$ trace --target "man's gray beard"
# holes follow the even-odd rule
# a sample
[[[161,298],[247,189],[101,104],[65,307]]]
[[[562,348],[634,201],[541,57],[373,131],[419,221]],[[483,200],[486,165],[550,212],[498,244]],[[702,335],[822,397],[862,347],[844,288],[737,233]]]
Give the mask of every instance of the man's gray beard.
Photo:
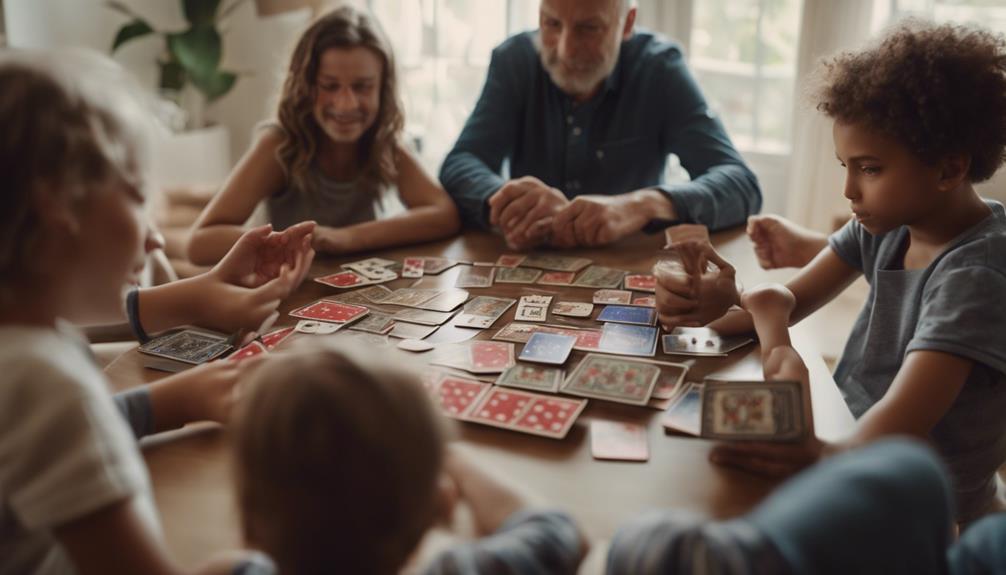
[[[586,79],[579,75],[572,77],[564,75],[560,70],[560,65],[556,56],[554,62],[549,62],[549,56],[540,42],[540,36],[536,36],[536,44],[542,65],[554,83],[565,93],[572,96],[583,96],[589,94],[612,73],[619,57],[621,45],[620,40],[609,60],[602,61],[598,66],[598,71]]]

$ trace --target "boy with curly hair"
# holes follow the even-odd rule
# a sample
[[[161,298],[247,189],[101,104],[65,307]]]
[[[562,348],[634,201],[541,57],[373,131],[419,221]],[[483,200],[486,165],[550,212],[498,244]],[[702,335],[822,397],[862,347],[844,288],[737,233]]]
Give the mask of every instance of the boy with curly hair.
[[[786,476],[833,452],[842,451],[893,435],[910,435],[931,442],[949,468],[956,497],[957,521],[965,525],[1002,506],[997,498],[996,471],[1006,460],[1006,322],[1006,216],[1002,203],[981,198],[972,185],[990,178],[1006,159],[1006,38],[980,28],[909,21],[890,31],[879,43],[861,52],[840,54],[821,65],[813,93],[819,109],[833,120],[836,156],[847,172],[844,194],[857,217],[828,239],[828,245],[786,285],[796,298],[791,320],[799,321],[835,297],[862,273],[870,284],[870,295],[855,324],[834,377],[858,423],[852,436],[831,445],[814,439],[801,445],[723,444],[711,454],[714,462],[776,476]],[[748,312],[727,312],[723,302],[736,301],[737,294],[713,293],[736,289],[727,281],[694,293],[689,285],[667,279],[657,291],[663,325],[699,322],[729,334],[753,330]]]

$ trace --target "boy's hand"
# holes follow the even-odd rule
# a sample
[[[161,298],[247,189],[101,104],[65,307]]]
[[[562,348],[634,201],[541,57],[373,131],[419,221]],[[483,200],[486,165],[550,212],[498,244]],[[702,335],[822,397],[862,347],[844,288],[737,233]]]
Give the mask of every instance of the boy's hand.
[[[201,365],[163,379],[151,385],[150,390],[155,430],[159,432],[180,427],[188,423],[202,421],[227,422],[238,395],[238,383],[265,358],[258,355],[238,362],[220,360]]]
[[[759,263],[763,269],[771,269],[791,267],[802,267],[809,263],[827,244],[826,236],[800,226],[784,218],[773,215],[749,216],[747,226],[747,233],[754,245],[754,250]]]
[[[836,450],[837,446],[823,442],[813,435],[799,443],[750,442],[746,441],[725,442],[717,444],[710,453],[709,460],[715,464],[751,472],[755,474],[777,479],[787,478],[818,462],[822,458]]]
[[[723,316],[739,299],[735,278],[735,269],[715,251],[711,244],[705,241],[688,241],[677,244],[675,248],[681,257],[685,273],[676,273],[658,264],[654,271],[658,281],[655,292],[660,323],[668,331],[679,326],[697,327],[705,325]],[[716,266],[714,271],[707,271],[707,265],[710,261]]]
[[[317,226],[314,221],[305,221],[292,226],[281,232],[273,232],[270,224],[246,231],[219,263],[208,273],[216,276],[220,281],[248,288],[256,288],[277,277],[284,265],[290,268],[295,267],[300,259],[307,257],[314,258],[310,240]],[[303,269],[305,274],[310,265]]]

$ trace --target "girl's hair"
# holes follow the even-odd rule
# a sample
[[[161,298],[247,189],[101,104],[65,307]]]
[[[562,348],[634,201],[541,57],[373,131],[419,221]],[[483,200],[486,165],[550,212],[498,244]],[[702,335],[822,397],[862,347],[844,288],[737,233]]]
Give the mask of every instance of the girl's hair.
[[[3,183],[3,208],[0,212],[0,285],[10,287],[15,280],[37,275],[41,269],[33,254],[42,239],[53,231],[44,229],[39,212],[39,201],[42,196],[73,208],[112,178],[121,178],[141,186],[147,162],[150,128],[137,86],[117,64],[96,52],[80,51],[41,52],[8,50],[0,56],[0,157],[0,179]]]
[[[949,24],[937,25],[931,22],[909,19],[895,26],[876,44],[860,52],[846,53],[824,60],[817,70],[811,86],[812,97],[820,111],[842,123],[860,123],[896,139],[922,161],[931,164],[950,154],[965,154],[970,157],[969,179],[976,183],[991,177],[1006,159],[1006,41],[1003,36],[979,27]]]
[[[398,96],[396,67],[391,46],[375,20],[350,6],[343,6],[319,18],[301,37],[293,53],[279,102],[278,117],[285,139],[276,152],[288,179],[297,189],[313,191],[317,184],[309,174],[309,169],[317,154],[320,140],[326,137],[317,123],[313,113],[317,89],[317,78],[321,56],[329,49],[349,49],[360,47],[368,49],[378,56],[383,65],[380,88],[380,107],[374,124],[361,138],[358,145],[362,162],[361,179],[379,186],[392,185],[397,176],[396,157],[398,144],[404,124],[403,107]]]
[[[248,542],[274,557],[282,573],[397,573],[436,517],[438,484],[444,457],[444,443],[449,430],[419,380],[419,370],[401,352],[338,342],[302,341],[288,352],[280,352],[255,369],[244,388],[233,427],[239,501]]]

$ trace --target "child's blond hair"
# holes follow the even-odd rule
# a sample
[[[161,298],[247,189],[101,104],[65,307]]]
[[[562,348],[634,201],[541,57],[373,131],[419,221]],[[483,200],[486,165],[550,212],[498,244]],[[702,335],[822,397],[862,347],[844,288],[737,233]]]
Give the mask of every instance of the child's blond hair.
[[[41,196],[71,208],[112,177],[121,177],[135,184],[145,170],[148,149],[149,122],[137,89],[123,69],[109,59],[94,52],[78,51],[45,52],[9,50],[0,55],[0,158],[0,179],[3,183],[3,207],[0,211],[0,285],[9,287],[14,281],[32,277],[38,272],[39,263],[33,254],[40,240],[52,231],[43,228],[39,210]],[[6,290],[0,290],[0,297],[7,296]]]
[[[437,488],[443,460],[446,428],[420,382],[418,369],[400,352],[335,342],[304,344],[270,359],[254,372],[243,392],[234,428],[239,501],[248,542],[271,555],[283,573],[396,573],[417,545],[437,514]]]

